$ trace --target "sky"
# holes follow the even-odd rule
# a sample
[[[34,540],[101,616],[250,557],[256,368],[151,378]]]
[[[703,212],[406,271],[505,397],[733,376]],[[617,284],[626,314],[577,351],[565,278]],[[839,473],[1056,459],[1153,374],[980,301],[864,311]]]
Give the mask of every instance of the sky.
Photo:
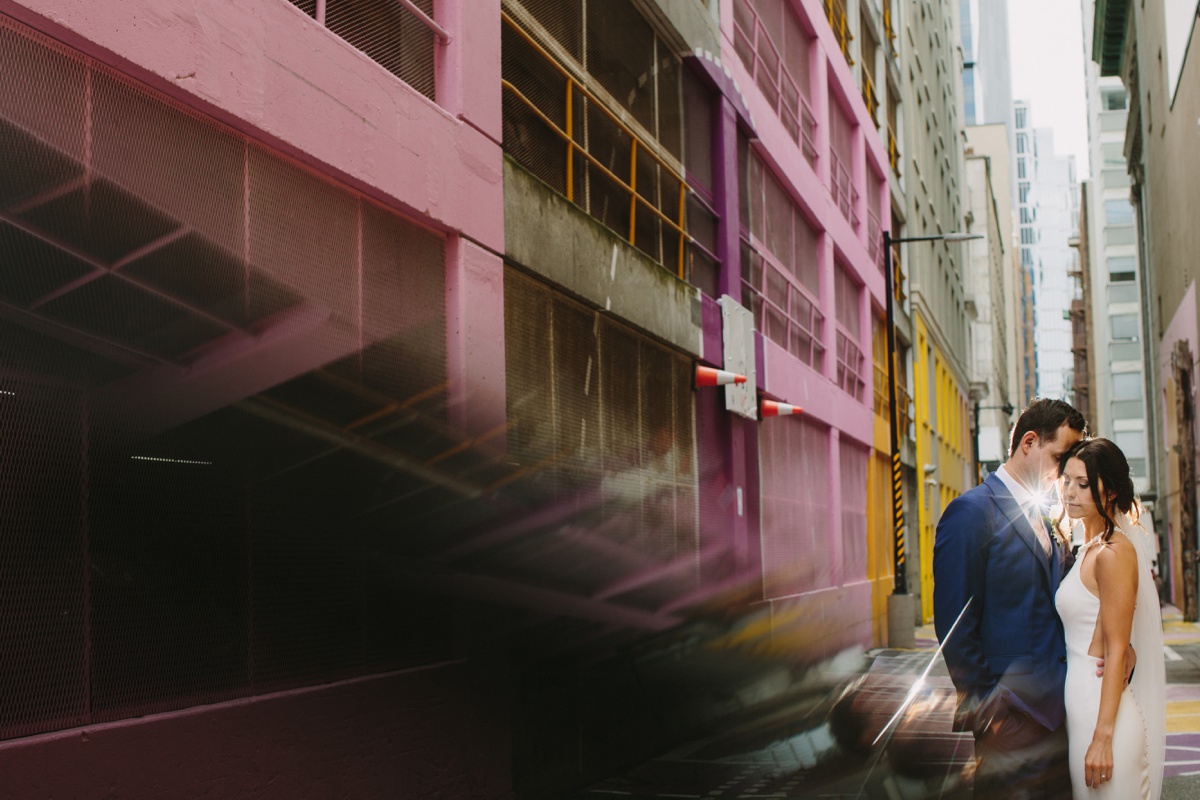
[[[1054,129],[1055,149],[1058,155],[1075,155],[1078,179],[1082,180],[1089,175],[1084,54],[1081,0],[1009,0],[1010,46],[1012,54],[1012,86],[1014,99],[1030,100],[1033,128],[1050,127]]]

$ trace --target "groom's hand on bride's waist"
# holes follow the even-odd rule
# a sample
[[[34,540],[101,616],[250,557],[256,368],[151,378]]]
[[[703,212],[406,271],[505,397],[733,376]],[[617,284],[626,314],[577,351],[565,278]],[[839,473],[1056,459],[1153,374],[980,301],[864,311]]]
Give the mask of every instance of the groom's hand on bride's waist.
[[[1129,643],[1125,655],[1125,684],[1129,684],[1135,669],[1137,656],[1136,651],[1133,646]],[[1096,660],[1097,669],[1096,673],[1097,677],[1103,677],[1105,660],[1101,657]]]

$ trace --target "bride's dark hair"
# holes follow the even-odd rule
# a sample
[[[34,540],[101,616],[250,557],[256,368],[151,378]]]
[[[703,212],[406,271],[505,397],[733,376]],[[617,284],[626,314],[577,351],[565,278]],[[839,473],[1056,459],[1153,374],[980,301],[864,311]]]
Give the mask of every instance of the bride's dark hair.
[[[1069,460],[1076,457],[1084,464],[1092,497],[1105,522],[1104,541],[1108,541],[1116,527],[1114,517],[1116,512],[1130,514],[1135,522],[1138,515],[1134,487],[1128,462],[1124,454],[1116,444],[1106,438],[1089,438],[1081,441],[1071,448],[1060,460],[1059,473],[1061,477]],[[1106,492],[1112,495],[1107,501],[1100,494],[1101,482]]]

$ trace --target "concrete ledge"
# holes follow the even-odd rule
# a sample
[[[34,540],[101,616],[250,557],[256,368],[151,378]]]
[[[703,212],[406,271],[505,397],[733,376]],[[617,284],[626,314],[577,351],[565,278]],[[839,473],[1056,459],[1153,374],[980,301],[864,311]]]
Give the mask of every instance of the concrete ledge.
[[[664,269],[506,156],[504,163],[504,196],[506,257],[589,304],[606,311],[670,345],[699,358],[704,350],[700,291]]]

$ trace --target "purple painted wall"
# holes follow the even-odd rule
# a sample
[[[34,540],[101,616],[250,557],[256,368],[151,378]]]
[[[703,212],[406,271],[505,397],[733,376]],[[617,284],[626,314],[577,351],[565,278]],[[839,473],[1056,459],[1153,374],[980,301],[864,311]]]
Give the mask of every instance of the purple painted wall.
[[[0,743],[0,770],[5,776],[0,798],[201,797],[294,800],[298,798],[500,798],[510,796],[508,713],[500,694],[492,691],[461,663],[392,674],[94,726]]]

